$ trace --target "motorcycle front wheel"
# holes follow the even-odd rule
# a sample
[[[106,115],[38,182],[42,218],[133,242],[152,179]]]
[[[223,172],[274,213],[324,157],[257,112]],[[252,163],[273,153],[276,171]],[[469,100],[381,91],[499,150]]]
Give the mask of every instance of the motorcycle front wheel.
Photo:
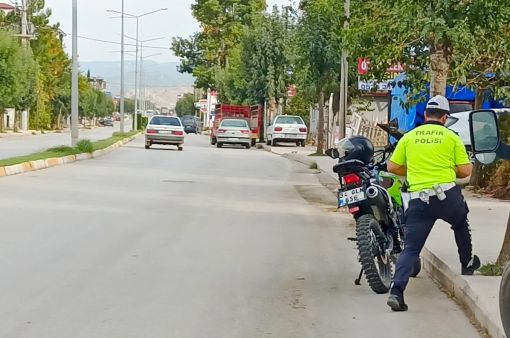
[[[384,236],[379,223],[371,214],[359,216],[356,223],[356,229],[357,243],[359,255],[359,260],[363,268],[366,279],[371,289],[376,293],[383,294],[389,291],[392,278],[392,258],[387,255],[381,245],[381,240]]]

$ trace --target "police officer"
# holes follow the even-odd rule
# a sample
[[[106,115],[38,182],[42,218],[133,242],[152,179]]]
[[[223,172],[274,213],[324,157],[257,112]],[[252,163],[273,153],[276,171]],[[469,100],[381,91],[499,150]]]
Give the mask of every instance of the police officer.
[[[467,216],[469,210],[460,189],[455,183],[457,178],[464,178],[471,175],[472,167],[464,146],[459,136],[444,126],[450,111],[449,104],[446,98],[442,96],[435,96],[427,103],[424,124],[407,133],[399,142],[392,157],[388,163],[388,171],[401,176],[407,176],[408,186],[408,193],[403,195],[408,204],[408,208],[405,215],[405,248],[399,256],[389,298],[387,303],[393,311],[407,311],[408,307],[404,300],[404,291],[406,287],[414,265],[419,258],[420,253],[435,222],[440,219],[449,223],[454,232],[463,275],[472,275],[480,266],[480,260],[476,255],[472,255],[471,236]]]

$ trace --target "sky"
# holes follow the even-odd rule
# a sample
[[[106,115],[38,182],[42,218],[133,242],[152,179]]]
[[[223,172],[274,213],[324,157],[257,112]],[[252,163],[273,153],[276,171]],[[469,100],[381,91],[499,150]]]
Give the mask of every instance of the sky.
[[[139,36],[141,40],[164,38],[146,44],[159,48],[149,49],[145,54],[161,54],[148,58],[158,62],[179,61],[168,48],[171,42],[171,38],[175,36],[182,36],[186,37],[198,30],[198,24],[191,14],[190,7],[194,0],[125,0],[125,13],[138,15],[162,8],[168,8],[168,10],[150,15],[140,19],[139,30]],[[117,15],[105,11],[109,9],[120,11],[121,0],[78,0],[78,34],[83,37],[120,42],[121,19],[117,18],[111,18]],[[120,45],[97,42],[80,38],[78,48],[80,61],[115,61],[120,59]],[[70,54],[72,25],[72,0],[46,0],[46,6],[52,10],[51,23],[61,23],[61,29],[68,34],[65,41],[66,47]],[[125,35],[135,37],[136,33],[136,19],[125,19]],[[291,0],[267,0],[268,6],[288,4]],[[126,46],[126,51],[133,51],[134,47]],[[125,59],[134,59],[134,57],[127,55]],[[133,43],[127,37],[125,43]]]

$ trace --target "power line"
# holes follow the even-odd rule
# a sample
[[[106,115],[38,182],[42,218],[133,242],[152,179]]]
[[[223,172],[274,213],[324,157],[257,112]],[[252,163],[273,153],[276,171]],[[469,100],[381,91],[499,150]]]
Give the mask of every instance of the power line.
[[[145,86],[147,86],[153,88],[191,88],[194,86],[192,85],[172,85],[174,86],[168,85],[163,85],[149,84]],[[107,82],[109,86],[110,85],[120,85],[120,81],[119,83],[113,82]],[[134,84],[128,83],[126,83],[126,86],[130,86],[130,87],[134,86]]]
[[[87,40],[104,43],[112,44],[117,45],[121,45],[121,43],[119,42],[105,40],[94,38],[82,36],[78,36],[78,38],[82,39]],[[152,49],[168,50],[171,49],[167,47],[153,46],[145,46],[145,45],[142,47]],[[127,43],[124,45],[129,46],[136,47],[136,45],[134,44],[129,44]]]

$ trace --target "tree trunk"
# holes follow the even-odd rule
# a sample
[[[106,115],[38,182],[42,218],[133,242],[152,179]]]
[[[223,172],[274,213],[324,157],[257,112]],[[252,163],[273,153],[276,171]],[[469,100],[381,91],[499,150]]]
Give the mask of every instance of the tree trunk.
[[[432,97],[437,95],[441,95],[445,96],[449,66],[448,56],[443,46],[434,46],[431,51],[430,58],[430,96]]]
[[[14,133],[18,132],[18,127],[19,113],[17,109],[15,109],[14,112],[13,130]]]
[[[261,126],[259,130],[259,138],[260,142],[264,143],[265,141],[265,131],[267,122],[265,118],[264,118],[266,113],[265,109],[265,105],[264,102],[260,102],[262,103],[259,103],[259,114],[262,114],[262,117],[259,116],[259,120],[261,117],[262,121]],[[262,108],[262,109],[260,108],[261,106]]]
[[[273,97],[272,96],[269,100],[269,118],[271,123],[277,114],[277,108],[278,110],[276,99]]]
[[[5,111],[4,109],[0,109],[0,132],[4,132],[4,123]]]
[[[57,130],[61,130],[62,128],[62,106],[60,106],[58,116],[57,115],[56,128]]]
[[[501,267],[504,267],[510,260],[510,215],[509,218],[507,222],[507,227],[502,247],[496,264]]]
[[[470,180],[470,185],[476,187],[481,187],[483,183],[482,179],[484,175],[484,170],[485,166],[484,166],[478,162],[475,162]],[[474,109],[477,110],[481,109],[483,105],[484,94],[484,90],[480,88],[477,88],[476,91],[475,105]]]
[[[317,147],[316,154],[321,155],[325,154],[324,153],[324,100],[325,102],[324,95],[324,91],[322,90],[321,89],[319,97],[318,110],[319,110],[318,115],[317,136]]]

